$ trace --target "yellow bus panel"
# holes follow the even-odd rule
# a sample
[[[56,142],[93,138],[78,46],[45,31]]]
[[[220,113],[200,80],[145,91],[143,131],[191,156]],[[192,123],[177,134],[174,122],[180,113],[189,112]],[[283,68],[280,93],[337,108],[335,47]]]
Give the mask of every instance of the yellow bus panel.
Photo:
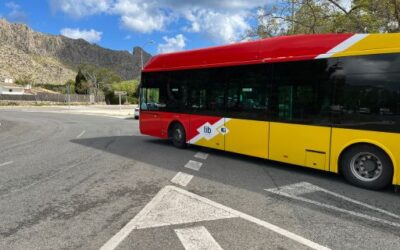
[[[212,139],[202,138],[195,142],[190,142],[193,144],[200,146],[211,148],[215,149],[224,150],[224,135],[222,134],[217,134],[217,135],[211,138]]]
[[[263,158],[268,158],[268,142],[269,122],[260,121],[256,121],[237,119],[231,119],[224,124],[228,130],[225,136],[225,150],[227,151]]]
[[[270,122],[270,142],[269,159],[309,167],[322,170],[329,170],[329,158],[330,138],[331,128],[329,127],[313,126]]]
[[[345,50],[334,54],[333,57],[351,56],[362,55],[379,54],[392,53],[396,53],[400,52],[400,33],[392,33],[390,34],[372,34],[366,35],[366,37],[356,43]]]

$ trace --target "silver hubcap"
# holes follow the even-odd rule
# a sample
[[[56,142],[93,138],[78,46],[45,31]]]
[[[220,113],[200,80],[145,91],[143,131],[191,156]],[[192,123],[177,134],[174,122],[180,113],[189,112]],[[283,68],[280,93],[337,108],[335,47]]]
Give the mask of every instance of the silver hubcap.
[[[371,153],[367,152],[362,152],[357,154],[351,159],[350,166],[351,170],[354,176],[358,179],[362,181],[373,181],[377,179],[382,175],[383,165],[380,159],[375,155]]]
[[[182,137],[182,133],[180,129],[176,129],[174,135],[174,139],[177,141],[181,141]]]

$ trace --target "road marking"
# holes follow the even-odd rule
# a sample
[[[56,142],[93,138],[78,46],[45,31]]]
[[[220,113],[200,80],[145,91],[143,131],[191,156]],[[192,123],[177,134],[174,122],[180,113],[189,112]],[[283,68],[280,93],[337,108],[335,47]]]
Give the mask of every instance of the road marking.
[[[314,192],[318,191],[326,193],[345,200],[358,205],[366,207],[370,209],[395,218],[400,220],[400,216],[376,207],[370,205],[344,196],[330,191],[311,184],[306,182],[298,183],[281,187],[269,189],[264,189],[268,192],[277,194],[285,197],[304,202],[312,204],[318,206],[345,213],[358,217],[372,221],[390,225],[396,227],[400,227],[400,223],[398,223],[378,218],[360,213],[326,204],[319,202],[304,197],[298,196],[300,195]]]
[[[152,228],[164,226],[178,225],[182,224],[232,218],[240,218],[256,224],[306,246],[313,249],[324,250],[330,249],[291,232],[262,220],[256,218],[252,216],[233,209],[177,187],[173,186],[166,186],[130,221],[116,234],[99,249],[104,250],[114,250],[133,230],[137,229]]]
[[[0,164],[0,168],[1,167],[12,164],[13,163],[15,163],[13,161],[10,161]]]
[[[197,171],[199,171],[203,163],[191,160],[183,167]]]
[[[211,250],[223,250],[222,248],[216,241],[205,227],[201,226],[199,227],[186,228],[180,229],[176,229],[174,230],[181,242],[185,249],[186,250],[200,250],[204,249]]]
[[[202,159],[205,160],[208,158],[208,154],[206,153],[198,152],[193,156],[196,158]]]
[[[172,183],[182,186],[186,187],[191,180],[195,176],[187,174],[182,172],[178,172],[171,180]]]
[[[84,130],[75,138],[80,138],[84,135],[86,131]]]

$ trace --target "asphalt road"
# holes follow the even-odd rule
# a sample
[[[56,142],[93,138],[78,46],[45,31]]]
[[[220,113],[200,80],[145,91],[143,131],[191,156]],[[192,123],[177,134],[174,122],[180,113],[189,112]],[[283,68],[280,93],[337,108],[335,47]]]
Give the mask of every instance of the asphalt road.
[[[97,116],[0,110],[0,249],[208,249],[400,249],[400,194],[394,193],[392,188],[379,192],[360,189],[348,184],[339,176],[279,163],[196,147],[180,150],[175,148],[166,141],[139,135],[137,120]]]

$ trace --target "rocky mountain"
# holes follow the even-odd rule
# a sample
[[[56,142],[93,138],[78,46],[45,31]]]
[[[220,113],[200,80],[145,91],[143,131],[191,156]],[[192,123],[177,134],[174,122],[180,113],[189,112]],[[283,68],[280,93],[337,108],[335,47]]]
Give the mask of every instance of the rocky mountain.
[[[49,35],[34,31],[25,24],[18,24],[10,23],[4,19],[0,19],[0,78],[8,78],[17,79],[26,77],[30,77],[37,83],[46,83],[61,84],[70,79],[74,79],[76,75],[77,67],[84,63],[112,69],[125,79],[131,79],[135,78],[139,75],[141,62],[141,48],[135,47],[131,54],[127,51],[117,51],[106,49],[94,44],[91,44],[82,39],[72,39],[59,35]],[[152,57],[147,52],[143,51],[143,61],[146,62]]]

